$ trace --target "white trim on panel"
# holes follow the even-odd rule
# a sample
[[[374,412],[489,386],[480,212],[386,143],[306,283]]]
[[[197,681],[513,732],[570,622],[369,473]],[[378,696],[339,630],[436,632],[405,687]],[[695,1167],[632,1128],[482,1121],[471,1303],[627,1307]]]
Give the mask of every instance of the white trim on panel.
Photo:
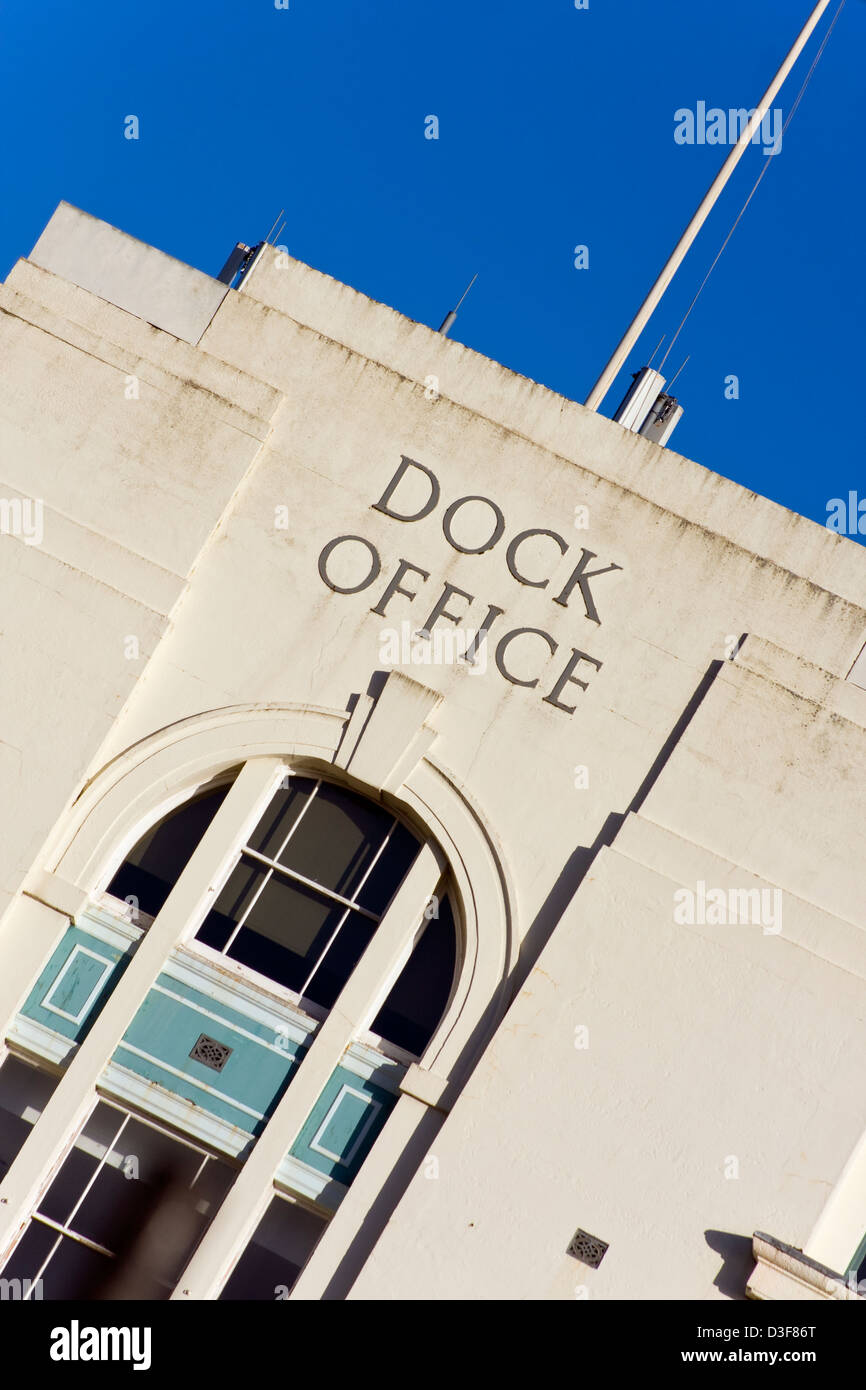
[[[41,1007],[77,1025],[82,1023],[117,963],[80,944],[76,943],[42,1000]],[[51,997],[59,986],[79,953],[102,963],[105,968],[76,1016],[50,1002]]]
[[[86,908],[73,922],[73,926],[82,931],[125,953],[131,944],[137,943],[144,934],[144,927],[133,923],[118,910],[125,906],[122,901],[104,894],[101,901],[91,901]],[[155,920],[140,911],[139,917],[144,919],[146,927]],[[112,911],[112,904],[117,904],[118,911]]]
[[[407,1066],[381,1053],[361,1041],[354,1041],[343,1055],[339,1065],[346,1070],[387,1090],[396,1093],[407,1070]]]
[[[152,992],[158,992],[174,1000],[182,1005],[251,1041],[284,1058],[295,1056],[278,1044],[270,1042],[232,1022],[222,1015],[207,1009],[195,1002],[156,983],[152,988]]]
[[[192,944],[175,951],[165,963],[162,973],[190,987],[206,993],[214,1000],[278,1032],[283,1032],[300,1044],[307,1042],[318,1027],[320,1021],[306,1017],[298,1011],[275,1001],[270,993],[262,990],[247,980],[232,978],[231,982],[225,981],[226,967],[198,954],[199,948],[197,942],[193,951]]]
[[[382,1107],[380,1102],[351,1086],[344,1084],[330,1107],[319,1128],[309,1143],[309,1149],[348,1168]],[[337,1112],[344,1098],[348,1094],[362,1100],[366,1106],[372,1107],[360,1132],[348,1154],[340,1155],[326,1149],[319,1144],[319,1140]]]
[[[113,1060],[108,1065],[98,1083],[98,1090],[108,1098],[130,1106],[154,1120],[167,1123],[190,1137],[235,1159],[250,1145],[251,1137],[247,1131],[203,1110],[190,1100],[176,1095],[154,1082],[147,1080]]]
[[[289,1154],[283,1159],[274,1178],[274,1187],[291,1195],[299,1195],[330,1211],[335,1211],[346,1195],[349,1189],[343,1184]]]
[[[18,1013],[14,1019],[6,1037],[8,1043],[26,1053],[57,1065],[63,1061],[78,1048],[75,1042],[41,1023]]]
[[[164,1071],[185,1081],[208,1094],[259,1121],[266,1119],[263,1114],[215,1088],[195,1078],[157,1057],[121,1039],[117,1047],[135,1055]]]

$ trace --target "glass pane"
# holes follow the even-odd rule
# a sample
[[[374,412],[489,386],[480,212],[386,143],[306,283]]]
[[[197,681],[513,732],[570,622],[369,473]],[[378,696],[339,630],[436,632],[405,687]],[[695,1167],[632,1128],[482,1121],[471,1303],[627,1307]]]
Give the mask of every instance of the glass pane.
[[[305,990],[305,995],[324,1008],[332,1007],[374,933],[376,924],[350,911],[346,920]]]
[[[250,847],[271,858],[275,857],[307,804],[315,786],[315,780],[290,775],[288,787],[279,789],[249,840]]]
[[[228,792],[229,783],[195,797],[172,812],[146,833],[133,849],[108,886],[108,892],[119,899],[135,896],[141,910],[152,916],[156,916]]]
[[[326,1220],[295,1203],[275,1196],[221,1294],[221,1301],[272,1301],[286,1296],[326,1227]]]
[[[418,1056],[423,1052],[443,1014],[449,998],[456,962],[456,934],[452,910],[448,898],[443,898],[439,905],[439,917],[431,919],[372,1025],[374,1033]]]
[[[36,1221],[32,1221],[3,1269],[2,1278],[7,1279],[33,1280],[59,1237],[57,1232]]]
[[[280,858],[281,862],[342,896],[351,898],[381,845],[394,818],[382,808],[354,794],[327,783],[323,783]]]
[[[57,1083],[55,1079],[11,1056],[7,1056],[0,1069],[0,1179],[1,1181],[25,1141],[35,1120],[44,1108]]]
[[[192,1192],[196,1210],[211,1220],[236,1177],[236,1171],[227,1164],[209,1157],[193,1183]]]
[[[126,1230],[135,1223],[141,1204],[141,1194],[137,1191],[138,1185],[132,1177],[127,1178],[125,1171],[106,1163],[69,1225],[75,1232],[112,1250],[121,1247]]]
[[[130,1116],[85,1197],[68,1223],[75,1233],[111,1250],[117,1258],[110,1262],[98,1255],[95,1260],[66,1250],[67,1242],[81,1251],[80,1243],[65,1241],[58,1270],[51,1263],[45,1297],[166,1299],[214,1216],[235,1175],[234,1169],[155,1127]],[[115,1136],[125,1114],[101,1103],[59,1172],[41,1209],[55,1219],[64,1220],[77,1200],[85,1178],[93,1176],[99,1155],[105,1154],[105,1140]],[[83,1143],[94,1152],[82,1152]],[[35,1256],[25,1252],[30,1263]],[[63,1215],[54,1215],[64,1206]]]
[[[99,1101],[83,1127],[76,1145],[93,1153],[96,1158],[101,1159],[110,1151],[127,1117],[127,1113],[116,1106],[103,1101]]]
[[[266,878],[268,871],[243,859],[233,870],[202,925],[197,933],[197,939],[216,950],[223,951],[232,933]]]
[[[343,905],[332,903],[312,890],[274,873],[227,954],[231,957],[295,991],[300,989],[346,911]]]
[[[65,1225],[71,1213],[97,1169],[97,1160],[77,1147],[72,1149],[47,1191],[40,1200],[38,1208],[40,1213],[61,1224]]]
[[[124,1114],[103,1102],[99,1101],[51,1184],[38,1204],[39,1212],[53,1220],[65,1225],[88,1184],[95,1174],[99,1163],[124,1120]]]
[[[205,1156],[201,1151],[178,1140],[167,1133],[136,1119],[130,1119],[114,1149],[112,1157],[119,1157],[126,1169],[135,1175],[137,1180],[154,1186],[167,1175],[189,1187],[193,1182]]]
[[[117,1256],[116,1271],[106,1296],[119,1299],[167,1298],[218,1209],[220,1200],[234,1177],[234,1169],[208,1157],[204,1171],[213,1174],[200,1192],[197,1184],[191,1189],[190,1167],[200,1168],[205,1156],[161,1133],[148,1155],[140,1133],[134,1137],[142,1170],[136,1179],[127,1154],[127,1165],[123,1170],[105,1169],[91,1194],[102,1202],[105,1223]],[[126,1191],[119,1186],[125,1180]]]
[[[362,906],[380,916],[385,912],[389,902],[411,866],[420,848],[419,842],[402,824],[397,823],[389,841],[357,896],[356,901]]]
[[[109,1158],[70,1224],[77,1233],[113,1250],[123,1245],[136,1234],[151,1207],[171,1184],[178,1183],[188,1189],[201,1163],[203,1154],[136,1120],[129,1120]]]
[[[43,1276],[43,1299],[47,1301],[74,1299],[92,1299],[100,1297],[104,1283],[111,1274],[114,1262],[108,1257],[98,1253],[65,1236],[50,1260]]]

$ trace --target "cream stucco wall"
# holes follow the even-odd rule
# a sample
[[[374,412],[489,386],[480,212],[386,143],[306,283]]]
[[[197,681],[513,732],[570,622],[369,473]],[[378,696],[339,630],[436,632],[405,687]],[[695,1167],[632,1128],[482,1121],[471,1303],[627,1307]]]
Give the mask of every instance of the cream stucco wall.
[[[44,501],[44,538],[0,537],[5,603],[0,771],[5,781],[0,887],[8,904],[45,869],[82,787],[139,741],[207,712],[235,706],[295,705],[345,711],[382,669],[382,629],[424,622],[448,582],[472,597],[451,602],[475,627],[494,604],[485,671],[431,664],[403,669],[443,699],[428,716],[427,756],[466,794],[505,868],[514,933],[524,948],[511,980],[518,997],[433,1143],[439,1178],[404,1161],[373,1253],[358,1245],[335,1282],[308,1268],[308,1295],[387,1298],[573,1297],[576,1284],[598,1297],[713,1297],[726,1250],[735,1265],[756,1228],[804,1245],[866,1125],[856,1072],[862,1037],[865,691],[845,680],[866,640],[864,550],[530,382],[268,247],[237,292],[201,284],[206,277],[155,252],[63,205],[31,259],[19,262],[0,291],[0,495]],[[784,928],[676,926],[672,893],[699,881],[782,890]],[[446,506],[467,494],[492,499],[505,519],[503,539],[482,554],[459,553],[442,532]],[[363,592],[334,593],[317,571],[324,546],[345,534],[375,545],[382,572]],[[433,471],[442,491],[437,508],[405,523],[374,509],[404,456]],[[818,1258],[840,1269],[866,1232],[866,1206],[852,1186],[849,1211]],[[601,1269],[590,1273],[564,1253],[578,1225],[611,1244]],[[587,613],[579,586],[556,603],[586,548],[590,569],[619,566],[588,581],[600,622]],[[481,544],[491,508],[478,503],[459,512],[453,532],[466,546]],[[333,556],[331,575],[346,586],[361,579],[370,556],[359,543]],[[574,714],[547,702],[574,648],[589,655],[559,697]],[[492,659],[504,634],[524,627],[503,658],[532,688],[510,683]],[[526,540],[517,555],[523,583],[507,565],[508,542],[531,527],[556,534]],[[385,611],[372,613],[402,559],[413,565]],[[24,956],[36,967],[57,925],[45,919]],[[346,1204],[327,1235],[332,1254],[358,1215]],[[13,917],[7,916],[0,949],[19,959]],[[375,1149],[363,1181],[376,1187]]]

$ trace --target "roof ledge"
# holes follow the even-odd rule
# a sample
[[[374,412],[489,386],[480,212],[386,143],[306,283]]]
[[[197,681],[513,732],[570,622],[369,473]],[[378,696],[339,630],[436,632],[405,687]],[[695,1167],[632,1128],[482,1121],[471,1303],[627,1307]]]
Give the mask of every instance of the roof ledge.
[[[848,1284],[843,1276],[807,1256],[800,1250],[762,1232],[755,1232],[753,1238],[753,1253],[757,1263],[756,1268],[748,1282],[746,1291],[749,1298],[764,1301],[803,1301],[826,1300],[842,1301],[859,1300],[857,1289]]]

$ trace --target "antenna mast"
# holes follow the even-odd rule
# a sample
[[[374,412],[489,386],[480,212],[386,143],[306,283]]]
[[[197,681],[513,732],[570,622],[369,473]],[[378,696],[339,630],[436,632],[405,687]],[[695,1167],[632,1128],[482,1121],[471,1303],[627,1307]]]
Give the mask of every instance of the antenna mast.
[[[597,410],[669,285],[774,99],[829,4],[831,0],[819,0],[793,46],[777,72],[754,114],[730,153],[642,305],[586,399],[585,404],[589,409]]]

